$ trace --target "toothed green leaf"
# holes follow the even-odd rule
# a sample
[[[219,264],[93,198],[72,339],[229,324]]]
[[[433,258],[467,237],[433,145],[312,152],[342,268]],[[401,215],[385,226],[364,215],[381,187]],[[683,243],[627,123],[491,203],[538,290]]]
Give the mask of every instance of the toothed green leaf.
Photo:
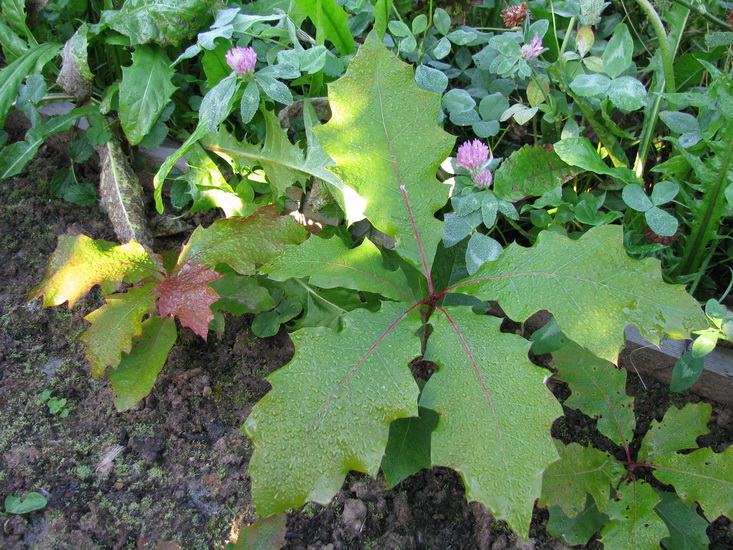
[[[371,33],[350,65],[346,75],[329,86],[329,101],[333,116],[327,124],[313,129],[323,148],[337,165],[329,169],[367,201],[365,216],[380,230],[395,238],[397,251],[416,265],[429,270],[436,248],[442,237],[443,224],[433,216],[448,200],[449,187],[438,183],[435,177],[438,167],[450,154],[455,139],[438,127],[437,120],[440,109],[440,96],[419,89],[414,80],[413,68],[403,63],[380,42],[376,33]]]
[[[540,234],[533,248],[525,248],[513,243],[496,261],[487,263],[470,279],[459,285],[457,290],[474,294],[483,300],[496,299],[510,318],[521,322],[539,310],[545,309],[553,313],[561,330],[571,339],[601,358],[614,362],[625,343],[624,329],[627,324],[635,324],[646,339],[656,344],[664,334],[683,339],[693,330],[708,326],[698,302],[686,293],[682,285],[672,285],[662,282],[659,260],[649,258],[639,261],[631,259],[624,250],[621,225],[593,227],[576,241],[557,233],[546,231]]]
[[[674,485],[677,493],[686,505],[697,501],[703,509],[706,517],[711,521],[722,515],[733,520],[733,445],[721,453],[716,453],[708,448],[701,449],[688,454],[673,453],[658,457],[655,462],[656,468],[654,475],[663,482]]]
[[[268,377],[272,390],[254,408],[243,428],[256,446],[248,472],[252,479],[252,495],[259,515],[266,516],[313,501],[326,505],[339,490],[348,471],[355,470],[376,476],[387,444],[390,423],[397,418],[417,415],[418,388],[407,365],[420,351],[420,342],[414,335],[420,325],[417,314],[405,316],[400,304],[384,303],[381,310],[375,314],[361,309],[344,315],[344,330],[338,334],[328,328],[304,328],[292,334],[296,354],[291,362]]]
[[[309,276],[311,284],[324,288],[340,287],[371,292],[396,300],[403,301],[410,299],[403,289],[407,288],[408,284],[403,272],[387,270],[384,266],[384,261],[378,248],[371,241],[366,240],[356,248],[348,249],[338,237],[326,239],[312,237],[302,245],[288,247],[264,270],[272,279],[281,281],[291,277]]]
[[[569,384],[572,394],[564,403],[568,407],[581,410],[586,414],[597,419],[598,430],[620,446],[628,446],[633,436],[633,430],[636,424],[632,398],[626,394],[626,371],[605,360],[599,358],[573,342],[569,343],[553,353],[553,365],[558,371],[557,378]],[[599,502],[599,509],[603,510]]]
[[[561,450],[561,459],[549,465],[544,474],[542,495],[540,506],[559,506],[567,517],[572,518],[576,516],[586,508],[586,494],[591,496],[600,512],[604,511],[609,501],[610,487],[622,475],[623,469],[614,458],[591,447],[584,447],[576,443],[572,443]]]
[[[549,372],[531,364],[528,359],[529,342],[519,336],[500,332],[501,320],[451,308],[430,319],[433,330],[424,358],[440,366],[423,388],[420,405],[436,411],[441,417],[432,437],[432,465],[451,467],[461,474],[467,489],[467,498],[484,503],[495,517],[506,520],[512,528],[523,536],[528,533],[534,501],[540,496],[543,470],[558,457],[549,431],[554,419],[562,414],[561,407],[544,384]]]
[[[610,516],[610,521],[603,530],[601,540],[604,545],[604,550],[647,550],[659,548],[659,540],[668,536],[669,532],[664,522],[656,513],[654,508],[660,499],[654,490],[647,484],[639,481],[635,481],[620,488],[616,498],[609,505],[605,511]]]
[[[661,422],[653,420],[650,427],[643,440],[639,452],[639,460],[645,462],[653,461],[655,457],[686,449],[697,449],[696,437],[708,433],[707,423],[709,423],[712,406],[706,403],[688,403],[682,410],[672,406],[667,410]]]

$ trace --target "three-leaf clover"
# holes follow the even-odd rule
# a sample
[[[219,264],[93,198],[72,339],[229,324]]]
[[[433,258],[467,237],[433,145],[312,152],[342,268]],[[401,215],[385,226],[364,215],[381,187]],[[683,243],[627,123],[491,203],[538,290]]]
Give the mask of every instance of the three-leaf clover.
[[[651,196],[647,196],[643,188],[637,184],[626,185],[622,192],[622,198],[627,205],[634,210],[644,213],[646,221],[650,229],[660,236],[665,237],[671,237],[676,233],[679,224],[676,218],[660,207],[674,199],[679,191],[679,186],[675,183],[668,181],[660,181],[654,185]]]

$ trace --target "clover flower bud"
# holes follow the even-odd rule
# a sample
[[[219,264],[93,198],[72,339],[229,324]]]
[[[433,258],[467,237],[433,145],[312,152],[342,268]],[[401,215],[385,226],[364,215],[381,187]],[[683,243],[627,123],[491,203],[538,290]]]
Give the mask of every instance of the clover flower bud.
[[[241,77],[246,77],[254,73],[255,66],[257,59],[257,55],[253,48],[249,47],[234,47],[226,53],[225,58],[228,65]]]
[[[536,33],[533,38],[529,44],[525,44],[521,49],[521,55],[526,59],[532,59],[538,56],[542,53],[543,49],[542,41]]]
[[[486,170],[481,172],[478,176],[474,177],[474,183],[476,187],[489,187],[493,180],[493,176],[490,170]]]

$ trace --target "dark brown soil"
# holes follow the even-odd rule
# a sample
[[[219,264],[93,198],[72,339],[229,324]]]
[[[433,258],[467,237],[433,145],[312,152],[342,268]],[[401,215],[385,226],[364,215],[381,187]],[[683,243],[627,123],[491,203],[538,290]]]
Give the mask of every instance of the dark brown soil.
[[[63,153],[65,145],[63,138],[43,147],[38,159],[20,176],[0,184],[0,386],[0,498],[37,491],[49,498],[46,509],[21,516],[0,517],[0,548],[21,549],[221,548],[234,531],[255,518],[246,469],[253,448],[239,428],[253,406],[270,388],[262,378],[288,361],[294,352],[286,332],[265,340],[254,337],[247,318],[228,318],[224,335],[211,335],[207,344],[185,328],[150,396],[126,414],[115,413],[108,380],[91,378],[79,338],[88,325],[83,317],[102,303],[96,291],[73,308],[42,308],[39,302],[24,304],[28,291],[39,282],[58,236],[72,229],[96,238],[115,239],[99,205],[83,207],[49,198],[48,184],[54,170],[66,163]],[[494,520],[481,504],[466,502],[460,477],[449,469],[437,468],[413,476],[389,492],[383,482],[352,473],[330,507],[309,504],[288,516],[286,549],[428,549],[497,550],[511,548],[559,549],[568,547],[546,534],[547,511],[536,510],[529,543],[521,542],[502,522]],[[670,401],[697,399],[689,395],[672,397],[660,384],[645,390],[632,378],[630,388],[642,399],[638,409],[647,419],[660,418]],[[731,409],[716,407],[709,442],[718,451],[732,442]],[[66,402],[67,417],[52,413],[38,398],[45,389]],[[733,548],[727,520],[714,523],[715,548]],[[579,416],[563,428],[583,439],[589,423]]]

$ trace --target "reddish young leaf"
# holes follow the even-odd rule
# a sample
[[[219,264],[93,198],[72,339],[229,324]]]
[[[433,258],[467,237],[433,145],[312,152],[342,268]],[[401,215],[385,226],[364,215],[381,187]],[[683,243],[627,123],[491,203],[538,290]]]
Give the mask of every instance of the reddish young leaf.
[[[189,327],[197,334],[206,340],[208,331],[208,326],[213,317],[210,306],[219,299],[219,295],[208,284],[217,280],[223,275],[202,264],[194,265],[186,261],[174,274],[158,284],[155,291],[161,294],[158,304],[159,311],[162,316],[176,315],[183,326]]]

